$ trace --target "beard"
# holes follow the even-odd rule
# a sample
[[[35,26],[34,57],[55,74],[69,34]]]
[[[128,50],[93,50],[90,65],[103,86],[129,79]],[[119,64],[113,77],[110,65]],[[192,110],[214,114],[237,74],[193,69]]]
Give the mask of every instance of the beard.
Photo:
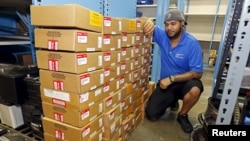
[[[173,40],[177,38],[181,35],[182,31],[182,28],[179,28],[179,29],[174,35],[170,36],[166,30],[166,33],[170,40]]]

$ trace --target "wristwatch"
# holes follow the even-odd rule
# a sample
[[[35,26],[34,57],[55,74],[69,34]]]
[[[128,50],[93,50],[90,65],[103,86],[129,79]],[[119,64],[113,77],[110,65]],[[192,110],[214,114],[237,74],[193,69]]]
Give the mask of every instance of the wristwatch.
[[[171,83],[173,83],[175,80],[175,76],[171,75],[169,77]]]

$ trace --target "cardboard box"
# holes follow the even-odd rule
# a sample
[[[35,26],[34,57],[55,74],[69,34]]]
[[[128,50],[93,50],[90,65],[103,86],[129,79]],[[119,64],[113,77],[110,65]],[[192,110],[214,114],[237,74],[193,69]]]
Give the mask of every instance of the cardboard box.
[[[132,58],[133,62],[133,70],[136,69],[140,68],[141,66],[142,68],[142,63],[141,65],[142,61],[140,61],[139,57],[134,57],[136,58]]]
[[[39,72],[40,77],[40,81],[41,85],[45,87],[45,88],[62,91],[69,92],[79,93],[83,93],[89,91],[89,90],[93,90],[103,85],[103,69],[98,70],[90,72],[78,74],[66,73],[62,72],[58,72],[40,69]]]
[[[149,83],[149,95],[151,95],[155,89],[156,87],[156,83],[153,81],[149,81],[148,85]]]
[[[132,70],[133,70],[133,60],[130,60],[126,61],[121,61],[120,64],[120,75],[127,74]]]
[[[131,80],[130,78],[131,81],[129,82],[134,82],[138,81],[141,77],[141,70],[140,69],[136,69],[129,72],[131,73],[129,73]]]
[[[121,88],[123,87],[120,85],[120,78],[119,77],[111,81],[107,82],[106,81],[103,85],[103,92],[105,96],[106,97],[107,97],[114,94],[115,93]]]
[[[84,30],[70,29],[59,29],[39,28],[35,28],[34,32],[35,40],[35,47],[38,48],[46,49],[51,50],[72,51],[76,52],[89,51],[102,51],[102,38],[102,33],[93,32]]]
[[[108,111],[103,113],[104,128],[105,127],[110,127],[113,122],[117,119],[119,118],[122,113],[122,111],[120,103],[119,104],[115,106],[115,107]]]
[[[126,74],[120,75],[120,86],[123,87],[124,87],[130,83],[131,79],[130,75],[128,74],[130,73]]]
[[[144,54],[151,55],[152,53],[152,44],[146,43],[142,45],[141,44],[142,50],[142,55],[146,55]]]
[[[122,35],[115,35],[115,39],[117,43],[117,50],[121,48],[122,44]]]
[[[122,91],[119,90],[114,93],[110,95],[104,99],[103,100],[103,106],[104,112],[108,112],[109,111],[118,105],[120,105],[122,98],[121,100],[122,95]]]
[[[116,141],[113,139],[114,137],[119,138],[119,137],[121,134],[122,117],[122,116],[121,115],[108,127],[103,126],[103,139],[106,141]]]
[[[143,33],[143,29],[146,22],[146,19],[141,18],[137,18],[136,21],[136,28],[135,32],[138,32]]]
[[[121,18],[106,16],[104,16],[103,19],[103,34],[113,34],[111,35],[121,34],[122,27]]]
[[[115,50],[113,51],[107,51],[103,52],[103,60],[102,58],[103,62],[103,67],[107,67],[112,66],[119,63],[121,59],[120,60],[121,56],[121,51],[119,50]]]
[[[142,45],[135,45],[133,46],[134,52],[134,57],[138,57],[142,55],[143,54],[142,51]]]
[[[103,46],[102,50],[105,51],[116,50],[118,47],[117,48],[118,44],[118,43],[115,38],[115,35],[107,34],[103,34],[103,45],[101,46]]]
[[[123,32],[121,35],[121,47],[130,47],[134,45],[135,43],[135,36],[133,32],[133,34],[131,33],[127,33]]]
[[[124,61],[129,60],[133,58],[134,56],[134,48],[132,47],[122,47],[121,50],[121,56],[120,54],[121,59],[119,60]]]
[[[77,141],[89,141],[90,138],[96,135],[95,134],[99,133],[100,129],[104,128],[103,127],[103,119],[101,114],[99,117],[98,117],[94,120],[90,122],[83,127],[79,128],[71,125],[59,122],[55,120],[51,119],[47,117],[43,117],[42,120],[44,131],[44,138],[46,141],[50,141],[54,140],[56,141],[60,140]]]
[[[18,60],[18,64],[25,66],[30,65],[34,64],[33,63],[33,59],[31,53],[26,53],[24,54],[18,54],[17,56]]]
[[[122,24],[122,32],[129,33],[135,33],[136,27],[136,20],[135,19],[125,18],[121,18]]]
[[[41,50],[37,50],[36,52],[37,60],[37,64],[38,68],[43,69],[54,71],[66,72],[79,74],[96,70],[103,68],[103,56],[102,52],[93,52],[83,53],[63,52],[55,51]]]
[[[40,88],[41,97],[42,101],[50,104],[59,106],[72,109],[79,110],[83,109],[84,108],[90,104],[94,102],[100,101],[101,99],[105,98],[104,96],[102,87],[99,87],[93,90],[88,91],[84,93],[80,93],[66,92],[49,89],[42,86]]]
[[[60,106],[49,104],[51,103],[42,102],[42,104],[44,116],[55,120],[60,122],[69,124],[76,127],[83,127],[88,123],[92,121],[96,118],[103,113],[103,105],[102,100],[99,101],[90,103],[80,110],[71,109],[69,108],[65,108]]]
[[[102,14],[99,13],[77,4],[62,4],[60,5],[31,5],[30,9],[31,17],[31,25],[45,27],[55,27],[72,28],[76,28],[88,30],[102,33],[103,22],[103,18]]]
[[[120,65],[118,64],[108,67],[105,67],[104,70],[104,82],[107,82],[115,80],[116,78],[120,76]],[[121,83],[120,84],[121,86]]]
[[[132,96],[130,93],[129,96],[128,94],[126,98],[125,96],[125,98],[121,100],[122,114],[123,119],[129,115],[133,110],[133,101]]]
[[[142,42],[147,43],[153,44],[152,43],[152,35],[145,35],[144,33],[144,41]]]
[[[142,33],[136,32],[135,35],[135,43],[133,44],[138,45],[142,45],[144,42],[143,38],[144,40],[144,33]]]

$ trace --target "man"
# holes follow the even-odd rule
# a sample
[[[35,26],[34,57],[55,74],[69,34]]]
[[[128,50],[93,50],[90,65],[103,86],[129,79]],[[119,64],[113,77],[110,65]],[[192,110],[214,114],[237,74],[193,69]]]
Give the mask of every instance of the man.
[[[149,120],[155,120],[162,116],[165,112],[166,108],[170,107],[176,103],[178,99],[182,99],[182,106],[177,116],[177,120],[180,124],[183,131],[187,133],[192,133],[193,127],[188,118],[188,113],[192,107],[196,104],[200,96],[203,91],[203,85],[200,80],[202,76],[203,70],[202,50],[200,45],[196,38],[190,34],[185,31],[183,27],[186,25],[183,14],[178,9],[173,9],[167,12],[164,19],[165,29],[155,26],[151,20],[147,20],[144,26],[144,31],[146,35],[153,34],[153,38],[154,42],[158,44],[161,52],[161,71],[159,83],[158,83],[156,88],[150,97],[148,103],[146,107],[146,115]]]

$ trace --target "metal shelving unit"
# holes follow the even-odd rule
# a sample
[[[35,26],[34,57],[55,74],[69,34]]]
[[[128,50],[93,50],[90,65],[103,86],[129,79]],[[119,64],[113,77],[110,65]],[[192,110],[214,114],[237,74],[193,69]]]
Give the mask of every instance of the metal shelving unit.
[[[230,8],[227,15],[227,19],[225,23],[223,35],[221,43],[219,49],[219,53],[220,55],[217,60],[215,68],[214,77],[214,81],[213,92],[212,97],[217,98],[215,97],[220,97],[220,104],[216,120],[216,124],[228,125],[231,124],[231,121],[236,103],[238,100],[238,95],[241,88],[241,85],[245,70],[250,50],[250,44],[248,40],[250,37],[249,29],[250,25],[249,21],[250,17],[250,11],[249,9],[250,5],[250,1],[246,0],[233,0],[231,3]],[[226,65],[229,64],[228,70],[226,76],[226,80],[222,79],[224,69]],[[219,94],[219,88],[221,87],[221,83],[224,83],[222,94]],[[230,62],[228,63],[228,59]]]
[[[19,50],[18,52],[12,52],[12,55],[14,55],[16,59],[16,62],[19,63],[18,61],[18,57],[16,57],[20,54],[24,54],[31,53],[33,60],[32,59],[33,64],[36,64],[36,59],[34,51],[33,36],[33,28],[30,23],[30,19],[28,11],[29,4],[32,2],[28,1],[24,1],[23,3],[14,1],[15,0],[6,1],[8,0],[4,0],[0,2],[1,4],[0,8],[1,6],[0,15],[1,13],[0,21],[1,19],[0,28],[0,46],[5,46],[0,50],[9,50],[9,52],[11,52],[11,48],[12,46],[16,46],[20,49]],[[18,31],[21,29],[18,29],[17,24],[18,23],[23,25],[25,30],[27,29],[27,31]],[[25,15],[24,11],[27,11]]]

